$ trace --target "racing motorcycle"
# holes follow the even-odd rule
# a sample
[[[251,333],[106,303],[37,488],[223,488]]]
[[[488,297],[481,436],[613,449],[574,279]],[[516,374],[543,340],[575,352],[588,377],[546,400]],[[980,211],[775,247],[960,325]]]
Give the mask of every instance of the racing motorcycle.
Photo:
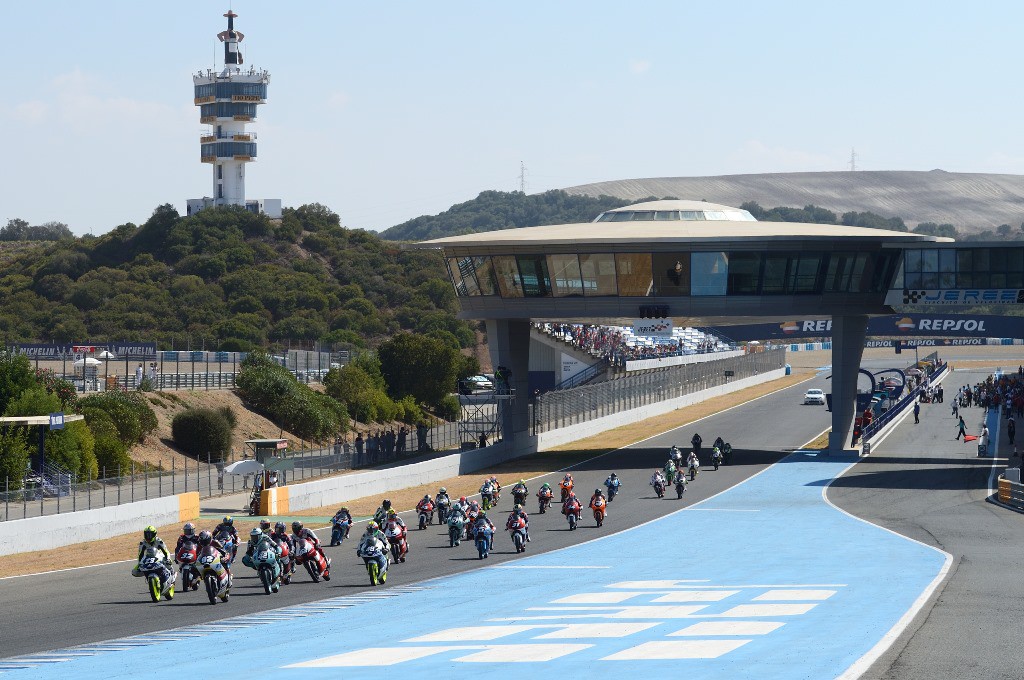
[[[484,511],[490,510],[495,504],[493,491],[489,485],[483,490],[481,491],[482,507]]]
[[[569,526],[571,531],[576,529],[581,518],[581,509],[576,511],[567,513],[566,515]]]
[[[232,534],[226,530],[222,530],[213,537],[222,544],[225,552],[225,557],[223,560],[226,566],[230,567],[235,557],[237,548]]]
[[[147,581],[149,593],[153,602],[159,602],[163,596],[168,600],[174,599],[174,585],[177,575],[172,566],[156,555],[147,553],[142,558],[138,566],[136,575],[144,577]]]
[[[349,535],[351,524],[351,520],[347,519],[341,519],[331,518],[332,527],[330,547],[340,545]]]
[[[726,442],[722,448],[722,463],[728,466],[732,453],[732,448],[730,443]]]
[[[321,578],[326,581],[330,581],[329,566],[326,560],[312,542],[307,539],[296,537],[294,558],[296,563],[304,566],[314,582],[319,582]]]
[[[175,560],[181,565],[182,585],[182,590],[186,591],[198,589],[199,580],[199,572],[196,566],[198,558],[198,545],[194,542],[188,541],[183,543],[176,553]]]
[[[525,490],[519,491],[513,488],[513,505],[525,505],[527,493],[529,493]]]
[[[516,517],[507,527],[509,531],[517,553],[525,552],[526,548],[526,521],[521,517]]]
[[[652,485],[656,493],[658,498],[663,498],[665,491],[665,486],[660,479],[652,483]]]
[[[685,475],[680,475],[676,481],[675,487],[677,494],[677,499],[682,499],[685,491],[686,483]]]
[[[216,605],[218,598],[223,602],[228,602],[231,583],[231,578],[222,561],[220,553],[214,546],[204,546],[200,551],[198,560],[200,576],[204,582],[207,594],[211,605]]]
[[[480,527],[475,530],[475,544],[478,551],[479,559],[484,559],[488,557],[491,546],[491,542],[493,533],[489,526]]]
[[[433,504],[429,504],[428,506],[420,508],[418,515],[419,530],[424,530],[428,524],[432,524],[433,516]]]
[[[604,519],[606,515],[606,500],[601,496],[595,498],[592,506],[594,518],[597,526],[599,529],[603,524]]]
[[[281,572],[281,583],[285,585],[289,584],[294,573],[295,563],[294,557],[291,552],[286,541],[275,538],[274,540],[281,551],[280,555],[280,559],[282,567]]]
[[[448,518],[447,522],[450,547],[454,547],[460,545],[464,529],[465,522],[461,513],[452,513]]]
[[[699,460],[695,460],[689,464],[690,481],[694,480],[699,471]]]
[[[712,462],[716,471],[718,470],[723,459],[723,455],[721,450],[717,447],[714,447],[712,454]]]
[[[390,522],[386,528],[385,535],[388,539],[392,556],[392,561],[397,562],[405,562],[406,556],[408,549],[406,538],[404,537],[402,528],[396,523]]]
[[[451,501],[447,498],[442,498],[441,500],[436,502],[438,517],[438,525],[447,524],[449,514],[451,510]]]
[[[370,584],[374,586],[385,583],[389,564],[388,554],[382,547],[378,541],[373,541],[371,545],[361,545],[357,550],[357,555],[363,559],[370,579]]]
[[[550,488],[544,488],[538,493],[539,509],[539,514],[544,514],[552,502],[553,494]]]

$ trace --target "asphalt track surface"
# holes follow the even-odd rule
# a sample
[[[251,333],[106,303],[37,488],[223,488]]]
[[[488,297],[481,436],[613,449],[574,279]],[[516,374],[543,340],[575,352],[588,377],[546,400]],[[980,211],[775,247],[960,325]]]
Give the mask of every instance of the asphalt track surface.
[[[810,387],[827,388],[828,382],[821,376],[606,455],[573,468],[578,490],[587,497],[614,470],[623,481],[623,488],[610,507],[604,527],[598,531],[586,509],[579,530],[569,533],[565,519],[557,510],[537,515],[535,498],[529,506],[532,538],[527,554],[540,553],[593,539],[599,532],[617,532],[707,498],[752,476],[818,435],[829,426],[829,414],[823,407],[801,406],[803,392]],[[172,602],[150,603],[143,580],[130,577],[130,562],[0,580],[0,605],[5,619],[0,642],[0,658],[26,654],[178,627],[369,590],[362,562],[354,556],[355,544],[347,541],[340,547],[326,549],[333,561],[331,582],[313,584],[303,572],[277,595],[266,596],[254,572],[238,563],[235,569],[236,579],[230,602],[211,606],[202,592],[179,593]],[[446,530],[436,525],[424,531],[411,531],[409,560],[390,569],[386,588],[413,584],[434,577],[468,571],[481,565],[471,544],[449,549]],[[705,456],[717,434],[733,443],[733,463],[715,472],[707,462],[680,502],[672,492],[659,501],[648,484],[653,469],[662,465],[671,444],[686,446],[695,431],[700,433],[705,443]],[[506,531],[498,533],[489,566],[517,559]],[[502,479],[505,489],[494,523],[502,525],[511,507],[510,479]],[[561,473],[528,482],[532,495],[543,481],[556,482]],[[365,525],[355,526],[353,538]],[[406,522],[413,525],[410,514],[405,515]]]
[[[876,450],[828,488],[828,500],[850,513],[954,555],[949,576],[903,634],[862,677],[873,679],[921,680],[939,678],[976,678],[1018,680],[1024,676],[1024,652],[1020,615],[1024,589],[1021,558],[1024,545],[1024,515],[987,502],[994,459],[977,457],[976,446],[955,441],[955,425],[949,403],[922,405],[921,424],[917,425],[910,416]],[[947,398],[962,384],[981,382],[992,370],[956,371],[943,382]],[[976,432],[982,420],[982,408],[962,409],[969,432]],[[1000,429],[998,456],[1013,455],[1004,428]],[[996,458],[997,472],[1006,465],[1006,458]],[[1003,360],[1012,371],[1020,362]],[[1010,465],[1017,467],[1021,461],[1010,458]]]

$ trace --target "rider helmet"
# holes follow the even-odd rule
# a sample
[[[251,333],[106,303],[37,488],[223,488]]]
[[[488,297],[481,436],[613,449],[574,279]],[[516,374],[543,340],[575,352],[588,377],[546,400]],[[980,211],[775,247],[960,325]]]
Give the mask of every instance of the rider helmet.
[[[382,508],[386,511],[390,509],[391,507],[391,501],[388,499],[384,499],[382,503]]]
[[[615,472],[614,472],[609,476],[612,478],[617,478],[617,476]]]
[[[372,520],[368,523],[366,533],[373,533],[379,530],[379,526],[376,522]]]
[[[461,504],[465,504],[467,501],[467,497],[465,496],[461,496],[459,500],[459,501]]]
[[[195,534],[195,525],[190,522],[184,525],[183,530],[183,535],[190,537],[193,537]]]
[[[274,529],[276,533],[286,533],[286,524],[280,521],[274,524]]]
[[[198,539],[201,546],[210,546],[213,538],[211,532],[207,530],[204,530],[200,532]]]
[[[423,500],[428,501],[430,500],[430,498],[429,494],[425,494],[425,495]]]
[[[303,523],[299,521],[293,521],[292,526],[293,532],[297,534],[298,533],[302,531],[303,527]]]
[[[233,526],[233,518],[230,516],[224,516],[222,522],[222,523],[227,525],[229,526]]]
[[[146,542],[152,543],[156,539],[157,535],[157,530],[151,525],[144,527],[144,538]]]
[[[264,532],[268,532],[271,528],[271,523],[266,519],[262,519],[259,524],[259,529]]]
[[[550,488],[550,484],[546,482],[542,485],[542,488]]]
[[[251,530],[250,535],[252,539],[257,539],[262,536],[262,531],[258,528],[254,528]]]
[[[387,516],[389,519],[393,517],[396,517],[397,515],[396,511],[393,509],[391,509],[387,511]]]
[[[441,494],[445,494],[447,493],[445,487],[441,487],[439,490],[439,493]]]
[[[477,517],[478,520],[485,520],[487,519],[486,514],[485,512],[480,512]]]
[[[598,488],[594,491],[595,495],[603,495],[602,489]]]

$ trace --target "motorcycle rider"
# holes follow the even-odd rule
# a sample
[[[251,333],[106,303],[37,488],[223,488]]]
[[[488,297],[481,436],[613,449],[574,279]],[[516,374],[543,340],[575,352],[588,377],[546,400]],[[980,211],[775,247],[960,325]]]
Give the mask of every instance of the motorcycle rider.
[[[495,503],[496,490],[493,484],[489,478],[486,478],[479,489],[482,499],[489,498],[489,505],[494,505]]]
[[[687,470],[693,468],[699,472],[699,460],[696,452],[691,452],[687,459]]]
[[[475,529],[479,530],[483,528],[489,529],[492,533],[496,530],[494,525],[487,516],[485,512],[481,512],[474,521]]]
[[[352,516],[347,506],[342,506],[333,517],[331,521],[332,525],[335,524],[345,523],[342,530],[343,533],[342,540],[348,539],[351,526],[353,522]]]
[[[509,516],[506,523],[506,529],[509,530],[516,524],[518,519],[521,518],[525,523],[525,532],[527,542],[530,542],[529,529],[529,518],[527,513],[521,504],[516,504]]]
[[[466,496],[461,496],[453,505],[453,511],[456,510],[460,511],[463,515],[467,514],[469,504]]]
[[[604,495],[604,493],[600,488],[596,488],[591,498],[589,504],[589,509],[595,509],[602,508],[607,517],[607,500]],[[602,501],[600,504],[597,503],[598,499]]]
[[[661,469],[656,469],[651,479],[650,484],[653,487],[660,483],[663,489],[667,487],[667,483],[665,478]]]
[[[671,458],[665,463],[664,468],[664,475],[666,479],[667,483],[671,484],[672,481],[678,470],[677,465],[674,459]]]
[[[512,488],[512,493],[514,498],[518,505],[525,501],[525,498],[528,493],[528,489],[524,479],[520,479]]]
[[[233,518],[230,516],[224,516],[221,523],[216,526],[212,533],[214,537],[225,531],[231,535],[233,540],[233,547],[231,559],[233,562],[237,554],[239,542],[239,536],[237,530],[233,525]]]
[[[210,531],[205,530],[200,532],[199,537],[199,544],[201,547],[212,546],[217,550],[221,558],[218,563],[225,573],[227,577],[227,590],[229,593],[233,578],[232,574],[230,570],[230,566],[223,561],[227,555],[226,550],[221,542],[214,538]]]
[[[497,480],[496,476],[492,475],[489,479],[491,483],[493,488],[494,498],[494,504],[496,504],[500,497],[500,493],[502,488],[501,484]]]
[[[608,491],[608,500],[610,503],[613,499],[614,495],[618,493],[621,483],[615,472],[614,472],[605,480],[604,484]]]
[[[192,522],[188,522],[183,527],[182,533],[177,540],[175,550],[175,555],[180,550],[183,544],[188,543],[192,543],[198,545],[198,537],[195,526]]]
[[[547,498],[550,500],[553,496],[553,492],[549,483],[545,482],[537,492],[537,498]]]
[[[368,524],[367,529],[362,535],[356,552],[358,557],[368,558],[367,550],[375,547],[373,559],[377,562],[379,570],[379,578],[382,583],[386,580],[386,573],[388,565],[388,560],[386,556],[389,548],[389,544],[388,540],[375,521],[371,520]]]
[[[325,560],[327,567],[324,574],[328,573],[331,565],[331,559],[326,556],[320,543],[320,541],[312,530],[304,527],[302,521],[293,521],[292,525],[293,535],[295,540],[301,539],[305,539],[311,542],[321,557]]]
[[[720,449],[721,451],[724,447],[725,443],[724,439],[720,436],[718,436],[715,441],[713,445],[715,447]]]
[[[434,502],[435,506],[438,510],[439,516],[439,522],[443,521],[447,519],[446,515],[442,517],[443,508],[447,507],[450,510],[452,503],[445,487],[441,487],[435,497]]]
[[[392,507],[391,501],[388,499],[384,499],[380,507],[375,511],[373,519],[380,525],[383,525],[387,518],[387,513]]]
[[[398,529],[398,537],[401,549],[400,554],[399,561],[404,562],[409,551],[408,531],[405,522],[393,509],[388,511],[387,518],[387,528],[393,531]]]
[[[567,516],[571,513],[577,515],[577,519],[580,516],[582,507],[580,502],[573,492],[570,491],[562,507],[562,514]]]
[[[287,546],[289,555],[287,563],[282,560],[281,566],[283,575],[287,575],[290,573],[289,566],[293,564],[294,546],[294,541],[291,536],[287,531],[287,526],[284,522],[278,521],[274,526],[273,532],[269,534],[271,538],[276,544],[282,542]]]
[[[426,513],[428,517],[427,523],[429,524],[433,522],[434,505],[428,493],[418,503],[416,507],[417,513]]]
[[[139,570],[143,557],[149,554],[156,556],[163,552],[163,562],[165,566],[170,567],[172,556],[163,540],[157,536],[157,530],[151,525],[144,527],[143,535],[143,539],[139,544],[139,551],[136,565],[132,571],[133,576],[140,576],[141,572]]]
[[[695,432],[691,442],[693,446],[693,452],[699,455],[701,448],[702,443],[702,439],[699,434]]]
[[[559,484],[562,494],[563,499],[567,499],[572,494],[572,490],[574,485],[574,481],[571,473],[566,473],[563,478],[563,479]]]

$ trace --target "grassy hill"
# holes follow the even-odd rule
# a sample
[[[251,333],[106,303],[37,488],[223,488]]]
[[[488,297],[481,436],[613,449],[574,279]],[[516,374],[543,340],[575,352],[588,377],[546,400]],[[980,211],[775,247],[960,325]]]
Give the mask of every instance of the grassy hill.
[[[123,224],[106,235],[34,244],[3,244],[0,277],[0,336],[5,342],[52,341],[154,340],[167,347],[204,344],[208,348],[245,350],[257,346],[311,343],[317,341],[353,346],[374,346],[383,338],[402,329],[439,334],[468,348],[477,342],[472,327],[455,318],[456,301],[438,252],[406,251],[370,232],[342,228],[338,216],[319,204],[286,210],[283,220],[273,221],[237,208],[208,209],[190,217],[181,217],[170,205],[159,206],[145,225]]]

